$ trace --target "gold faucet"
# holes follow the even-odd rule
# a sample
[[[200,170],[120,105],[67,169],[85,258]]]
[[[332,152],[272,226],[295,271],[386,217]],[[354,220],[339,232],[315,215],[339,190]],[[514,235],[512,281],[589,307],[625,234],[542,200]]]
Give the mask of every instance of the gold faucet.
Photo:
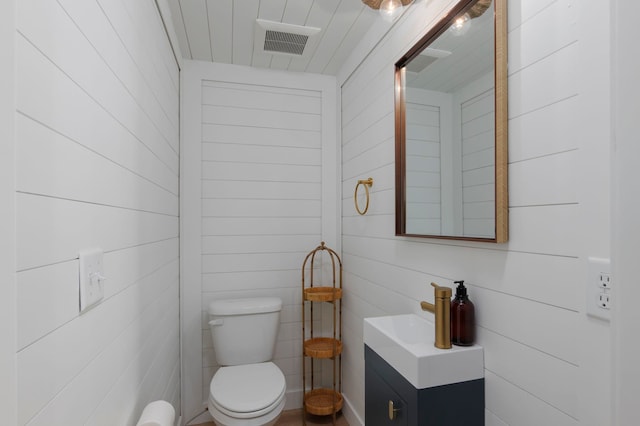
[[[421,301],[420,303],[422,310],[431,312],[435,314],[435,347],[442,349],[451,349],[450,311],[452,291],[452,288],[439,286],[432,282],[431,284],[434,288],[434,305],[425,301]]]

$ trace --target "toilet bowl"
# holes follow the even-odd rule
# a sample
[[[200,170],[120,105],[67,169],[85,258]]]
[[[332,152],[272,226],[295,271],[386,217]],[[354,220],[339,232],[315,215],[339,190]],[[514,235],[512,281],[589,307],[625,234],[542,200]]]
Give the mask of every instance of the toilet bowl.
[[[279,314],[282,303],[278,298],[255,298],[253,299],[238,299],[214,301],[209,305],[210,325],[216,358],[221,367],[217,370],[211,381],[208,402],[208,410],[218,426],[271,426],[276,422],[284,408],[286,400],[286,384],[284,374],[271,360],[273,356],[279,323]]]
[[[273,425],[282,411],[286,400],[285,395],[286,388],[284,374],[271,362],[237,366],[221,367],[217,372],[211,382],[208,408],[215,421],[221,426],[232,426],[239,425],[254,426]]]

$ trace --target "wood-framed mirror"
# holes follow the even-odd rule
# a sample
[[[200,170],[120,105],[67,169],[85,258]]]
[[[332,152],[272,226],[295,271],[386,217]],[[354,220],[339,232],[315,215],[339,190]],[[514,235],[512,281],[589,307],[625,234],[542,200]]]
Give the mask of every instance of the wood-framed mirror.
[[[503,243],[508,240],[507,73],[507,37],[506,14],[507,0],[461,0],[415,45],[396,63],[395,82],[396,196],[396,235]]]

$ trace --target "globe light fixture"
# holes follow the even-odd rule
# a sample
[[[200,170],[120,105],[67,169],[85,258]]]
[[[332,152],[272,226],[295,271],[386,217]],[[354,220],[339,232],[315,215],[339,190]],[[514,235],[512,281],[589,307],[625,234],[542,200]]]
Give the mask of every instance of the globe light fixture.
[[[402,11],[402,7],[410,4],[414,0],[362,0],[363,3],[373,9],[378,10],[381,16],[386,20],[391,22],[398,18]]]

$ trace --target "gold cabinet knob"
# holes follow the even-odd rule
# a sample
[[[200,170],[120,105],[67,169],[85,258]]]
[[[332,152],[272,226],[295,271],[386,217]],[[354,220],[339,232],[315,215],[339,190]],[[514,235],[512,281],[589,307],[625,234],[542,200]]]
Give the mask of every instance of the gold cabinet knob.
[[[388,415],[390,420],[394,420],[396,417],[396,412],[400,410],[398,408],[394,408],[394,402],[391,400],[389,400],[388,403]]]

